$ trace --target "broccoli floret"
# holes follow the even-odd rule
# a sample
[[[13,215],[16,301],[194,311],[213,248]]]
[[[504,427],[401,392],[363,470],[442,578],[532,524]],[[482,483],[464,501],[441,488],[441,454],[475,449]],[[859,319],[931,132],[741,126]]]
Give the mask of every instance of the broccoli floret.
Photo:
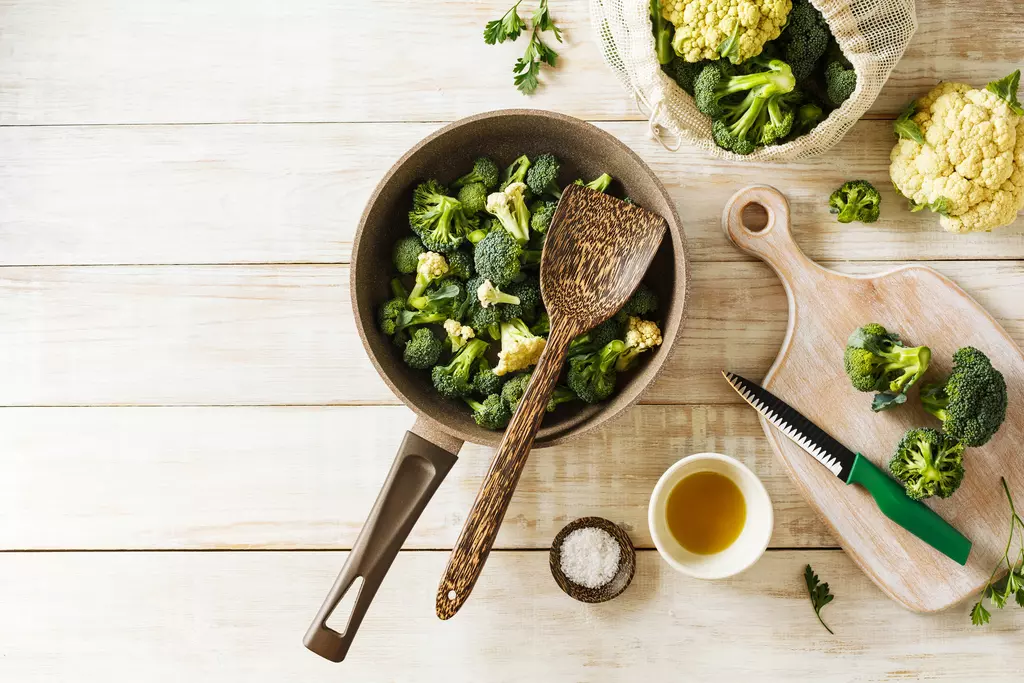
[[[943,384],[926,386],[922,390],[922,402],[925,409],[942,421],[944,430],[968,446],[981,446],[988,442],[999,429],[1005,418],[1007,406],[1007,390],[1003,375],[991,365],[990,361],[984,353],[974,347],[963,347],[953,355],[954,367],[948,379]]]
[[[629,316],[643,317],[652,315],[658,310],[659,304],[659,300],[655,292],[645,283],[641,283],[616,315],[616,319],[623,325],[628,321]]]
[[[484,211],[485,209],[488,192],[482,183],[472,183],[462,187],[459,191],[457,197],[462,206],[463,210],[466,215],[471,216]]]
[[[583,402],[591,404],[605,400],[614,392],[617,378],[616,362],[625,349],[625,343],[620,340],[615,340],[610,342],[599,351],[570,358],[567,380],[569,387]]]
[[[528,172],[531,166],[531,161],[526,155],[522,155],[512,162],[510,166],[505,169],[501,177],[500,191],[504,191],[508,185],[518,182],[525,183]]]
[[[452,183],[452,189],[458,189],[473,184],[482,184],[487,192],[497,187],[499,180],[500,171],[496,163],[488,157],[479,157],[474,162],[472,170],[459,178]]]
[[[415,273],[419,262],[418,259],[420,254],[424,253],[426,250],[417,236],[408,236],[400,239],[394,244],[392,255],[392,261],[395,268],[400,274],[410,274]]]
[[[488,233],[476,246],[474,253],[474,264],[478,277],[489,280],[498,287],[507,286],[521,271],[520,257],[522,252],[522,247],[510,233],[503,229],[495,229]]]
[[[452,276],[466,281],[474,275],[473,254],[464,250],[458,250],[447,255],[447,260],[449,269],[448,273]]]
[[[480,339],[471,339],[452,359],[449,364],[434,366],[431,373],[433,383],[436,390],[445,398],[457,398],[469,395],[472,391],[471,378],[471,373],[476,362],[486,351],[488,344]]]
[[[525,369],[536,364],[546,345],[546,339],[532,333],[524,322],[518,318],[510,321],[501,323],[501,349],[498,355],[498,363],[493,372],[499,376]]]
[[[500,430],[506,427],[512,415],[510,408],[506,402],[497,394],[491,394],[481,403],[469,398],[464,398],[465,403],[473,410],[473,416],[476,423],[484,428],[494,430]]]
[[[393,336],[396,332],[396,327],[399,317],[406,309],[406,299],[392,298],[385,302],[378,310],[378,322],[379,326],[384,333],[389,336]]]
[[[500,325],[501,319],[500,310],[496,307],[483,308],[478,302],[473,302],[469,307],[467,314],[467,320],[472,327],[480,334],[487,332],[492,339],[497,340],[500,336]]]
[[[613,318],[605,321],[587,332],[577,336],[571,342],[567,353],[567,357],[592,353],[602,348],[619,337],[621,323]]]
[[[483,397],[500,392],[503,386],[505,377],[495,375],[489,364],[485,358],[480,358],[477,366],[477,370],[473,377],[473,387],[475,392],[479,395]]]
[[[846,373],[855,389],[866,392],[875,391],[881,392],[871,407],[877,412],[904,403],[909,389],[926,371],[930,362],[931,350],[924,346],[910,348],[903,346],[897,335],[890,333],[879,323],[870,323],[855,330],[849,338],[844,354],[844,365]]]
[[[797,108],[791,132],[791,137],[795,138],[804,135],[809,132],[824,119],[824,111],[817,103],[809,102],[801,105]]]
[[[557,198],[561,196],[561,190],[556,182],[560,171],[560,163],[556,157],[548,152],[540,155],[535,159],[526,176],[526,185],[537,196],[548,194]]]
[[[519,182],[508,186],[504,192],[496,192],[487,197],[486,210],[497,219],[498,224],[521,245],[527,243],[529,239],[529,210],[525,206],[523,191],[527,187]],[[522,211],[518,207],[519,202],[523,204]],[[496,231],[492,229],[492,233]]]
[[[557,203],[552,201],[539,200],[530,205],[531,218],[530,226],[535,234],[545,234],[550,226]]]
[[[535,320],[538,310],[542,305],[542,300],[539,281],[534,275],[526,275],[523,279],[515,282],[509,287],[509,293],[516,298],[519,302],[508,302],[508,305],[502,307],[502,320],[509,321],[514,318],[521,318],[528,321]]]
[[[408,366],[415,369],[429,369],[436,364],[440,356],[443,344],[428,327],[420,327],[415,330],[410,339],[406,342],[403,359]]]
[[[679,87],[692,96],[694,95],[694,87],[696,79],[701,71],[708,63],[707,61],[689,62],[680,57],[676,56],[669,64],[662,66],[663,71],[679,85]]]
[[[412,297],[406,301],[411,308],[428,313],[439,312],[456,319],[461,318],[460,311],[466,298],[466,288],[462,282],[454,279],[445,279],[427,290],[422,296]]]
[[[456,199],[447,195],[444,187],[435,181],[430,180],[418,185],[413,194],[413,208],[409,213],[410,225],[428,250],[446,253],[456,250],[462,243],[468,230],[477,227],[475,218],[471,220],[464,214],[461,203]]]
[[[849,223],[855,221],[870,223],[877,221],[880,211],[880,194],[872,184],[865,180],[855,180],[846,182],[832,193],[829,200],[829,209],[831,214],[837,214],[837,220],[841,223]]]
[[[482,307],[486,308],[500,304],[517,305],[520,303],[520,299],[516,296],[502,291],[493,285],[490,280],[485,279],[475,288],[475,295],[479,303]],[[475,284],[480,279],[473,279]]]
[[[545,336],[550,333],[550,319],[547,312],[543,311],[538,317],[537,322],[530,328],[532,333],[538,335]]]
[[[963,457],[964,445],[953,437],[930,428],[920,428],[907,431],[899,443],[889,464],[890,471],[903,485],[908,497],[918,500],[935,496],[946,499],[955,492],[962,482],[964,476]]]
[[[831,41],[826,58],[826,66],[824,71],[827,97],[833,106],[838,107],[844,103],[855,90],[857,83],[856,72],[836,42]]]
[[[397,345],[400,342],[403,332],[413,327],[435,323],[441,323],[447,318],[447,314],[442,311],[431,310],[419,311],[412,311],[403,309],[396,316],[394,328],[394,340]]]
[[[793,91],[796,82],[789,65],[779,60],[755,60],[754,65],[760,70],[750,74],[735,75],[733,69],[714,61],[703,68],[695,84],[695,100],[698,110],[712,118],[712,134],[717,145],[738,154],[750,154],[764,137],[764,128],[769,119],[768,105],[772,100]],[[780,103],[776,103],[777,112],[785,114],[785,110]]]
[[[767,119],[764,123],[760,140],[760,145],[773,145],[778,143],[790,133],[794,124],[795,114],[782,97],[773,97],[768,102],[766,109],[768,113]]]
[[[613,180],[611,176],[606,173],[603,173],[593,180],[585,183],[582,179],[577,179],[574,183],[596,191],[604,193],[610,185]]]
[[[806,80],[814,71],[817,64],[828,48],[830,33],[828,26],[821,13],[806,0],[794,0],[788,18],[788,22],[778,41],[784,45],[782,57],[790,66],[798,83]]]
[[[574,392],[568,386],[559,385],[555,389],[549,399],[546,408],[547,413],[553,412],[559,405],[577,400],[579,399]]]
[[[415,303],[422,301],[423,294],[430,285],[446,276],[449,271],[448,261],[441,254],[433,252],[425,252],[419,255],[415,283],[408,300],[409,305],[415,308],[423,308]]]
[[[519,402],[524,394],[532,376],[532,371],[516,374],[506,381],[501,391],[502,398],[507,402],[511,409],[515,410]]]

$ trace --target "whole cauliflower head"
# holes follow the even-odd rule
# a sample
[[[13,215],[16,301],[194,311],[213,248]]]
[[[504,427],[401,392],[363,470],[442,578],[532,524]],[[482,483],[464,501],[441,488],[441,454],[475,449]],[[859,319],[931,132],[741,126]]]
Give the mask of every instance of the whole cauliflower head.
[[[1024,204],[1024,117],[1015,113],[1008,102],[993,92],[958,83],[943,82],[916,103],[916,112],[911,118],[923,134],[924,144],[901,137],[891,152],[890,176],[896,188],[915,205],[928,206],[941,211],[940,224],[948,231],[955,233],[986,231],[1012,223]]]
[[[684,61],[693,62],[721,57],[719,50],[723,43],[735,35],[738,44],[729,56],[734,63],[740,63],[761,53],[765,43],[779,37],[792,7],[792,0],[661,0],[662,16],[676,27],[672,45],[675,51]]]

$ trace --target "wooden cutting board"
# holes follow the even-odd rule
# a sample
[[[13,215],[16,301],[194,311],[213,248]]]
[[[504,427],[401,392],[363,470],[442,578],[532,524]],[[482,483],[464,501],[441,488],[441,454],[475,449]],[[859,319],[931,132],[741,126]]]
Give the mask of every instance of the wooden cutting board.
[[[921,383],[939,381],[948,374],[956,348],[971,345],[985,352],[1006,378],[1009,400],[1007,418],[997,435],[985,446],[966,450],[964,461],[967,476],[959,490],[947,500],[931,499],[926,503],[974,542],[966,567],[958,565],[883,516],[865,489],[846,485],[762,418],[767,439],[804,496],[833,530],[846,552],[888,596],[913,611],[926,612],[941,610],[978,595],[1003,553],[1009,529],[1009,509],[998,478],[1004,475],[1018,502],[1024,501],[1024,355],[1002,327],[961,288],[933,269],[918,265],[902,266],[870,276],[851,276],[827,270],[804,256],[792,237],[788,202],[774,187],[758,186],[739,191],[727,204],[722,220],[728,236],[740,249],[766,262],[780,277],[788,296],[789,316],[786,339],[762,384],[854,451],[862,453],[884,469],[904,431],[917,426],[939,427],[939,422],[921,408],[917,394]],[[928,345],[932,351],[932,366],[904,405],[878,415],[870,410],[872,394],[855,391],[844,373],[843,354],[848,335],[866,322],[879,322],[910,345]],[[758,225],[751,217],[751,204],[764,206],[768,223],[758,232],[743,225],[745,207],[750,225]]]

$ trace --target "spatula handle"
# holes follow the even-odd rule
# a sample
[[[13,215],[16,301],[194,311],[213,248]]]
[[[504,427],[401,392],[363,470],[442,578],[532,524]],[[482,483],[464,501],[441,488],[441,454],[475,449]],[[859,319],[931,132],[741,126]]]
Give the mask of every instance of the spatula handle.
[[[966,564],[972,545],[971,541],[964,536],[924,503],[910,499],[901,485],[891,478],[861,454],[857,454],[847,483],[861,485],[869,492],[882,512],[893,521],[925,542],[961,565]]]
[[[436,599],[436,613],[440,619],[447,619],[453,616],[466,601],[486,561],[517,485],[544,414],[550,396],[556,385],[573,333],[554,322],[544,351],[533,373],[532,378],[519,404],[493,457],[480,489],[454,548],[438,588]]]

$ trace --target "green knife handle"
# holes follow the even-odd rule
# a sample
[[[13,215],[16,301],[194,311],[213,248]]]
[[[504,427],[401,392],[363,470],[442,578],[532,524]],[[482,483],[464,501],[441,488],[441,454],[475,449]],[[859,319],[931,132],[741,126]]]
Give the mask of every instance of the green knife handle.
[[[869,492],[882,512],[893,521],[961,565],[965,565],[972,545],[970,541],[935,512],[921,502],[910,499],[901,485],[890,477],[867,458],[858,453],[848,479],[848,483],[861,485]]]

